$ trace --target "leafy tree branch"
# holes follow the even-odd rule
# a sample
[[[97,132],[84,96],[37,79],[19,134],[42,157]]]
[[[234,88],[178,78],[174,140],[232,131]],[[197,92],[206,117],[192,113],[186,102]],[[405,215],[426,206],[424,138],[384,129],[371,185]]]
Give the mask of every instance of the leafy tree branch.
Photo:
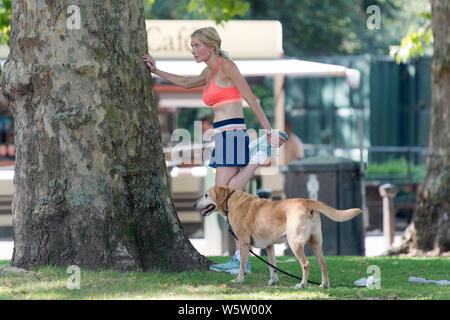
[[[390,55],[395,57],[397,64],[405,63],[411,58],[419,57],[424,55],[426,49],[432,50],[431,49],[433,42],[433,33],[431,25],[431,13],[422,13],[421,16],[427,20],[420,28],[417,29],[411,28],[407,34],[401,41],[400,46],[391,46],[391,50]]]

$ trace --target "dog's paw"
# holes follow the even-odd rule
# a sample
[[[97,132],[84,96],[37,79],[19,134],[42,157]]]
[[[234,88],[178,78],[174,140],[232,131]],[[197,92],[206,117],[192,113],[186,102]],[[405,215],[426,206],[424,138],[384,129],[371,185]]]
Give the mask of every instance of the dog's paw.
[[[307,289],[307,284],[302,282],[303,283],[298,283],[300,284],[295,285],[294,289]]]
[[[321,289],[328,289],[329,288],[329,284],[323,284],[323,283],[318,287]]]
[[[270,286],[274,284],[278,283],[279,279],[278,281],[278,278],[271,278],[268,283],[269,287]]]

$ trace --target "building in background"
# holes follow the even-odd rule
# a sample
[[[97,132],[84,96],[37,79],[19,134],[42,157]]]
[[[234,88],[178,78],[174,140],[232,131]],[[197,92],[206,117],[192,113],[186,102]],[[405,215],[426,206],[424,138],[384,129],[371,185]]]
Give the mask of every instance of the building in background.
[[[243,75],[251,83],[254,79],[269,78],[273,79],[274,108],[272,125],[282,131],[284,127],[286,78],[342,78],[349,87],[355,88],[359,87],[359,71],[348,67],[289,58],[284,58],[281,23],[277,21],[230,21],[223,26],[216,26],[214,21],[196,20],[147,20],[146,24],[149,51],[157,60],[158,67],[165,71],[185,76],[198,75],[206,65],[196,63],[191,54],[190,43],[190,34],[200,27],[215,26],[222,39],[222,48],[230,54]],[[172,149],[171,134],[176,127],[178,111],[182,108],[206,108],[201,99],[202,89],[198,88],[188,90],[173,86],[154,75],[154,89],[166,157],[169,164]],[[190,216],[198,217],[198,213],[193,213],[191,207],[191,199],[203,193],[206,170],[202,169],[202,165],[185,164],[174,167],[170,166],[174,199],[181,218],[189,222]],[[283,197],[283,178],[276,161],[271,167],[258,169],[257,174],[261,176],[261,187],[274,189],[274,197]],[[4,144],[13,143],[12,128],[12,118],[7,114],[4,118]],[[0,185],[0,193],[3,188],[12,198],[12,178],[9,172],[4,183],[7,187]],[[14,158],[1,158],[1,147],[0,149],[0,163],[12,168]],[[249,186],[249,192],[256,192],[254,181]]]

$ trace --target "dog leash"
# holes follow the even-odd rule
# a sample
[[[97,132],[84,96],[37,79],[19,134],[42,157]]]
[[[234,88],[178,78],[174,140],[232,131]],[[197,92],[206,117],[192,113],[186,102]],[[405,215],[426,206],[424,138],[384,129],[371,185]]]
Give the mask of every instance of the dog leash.
[[[254,253],[250,248],[249,251],[251,253],[260,260],[274,269],[286,275],[296,279],[302,281],[302,278],[291,274],[278,268],[262,258],[258,255]],[[227,222],[229,226],[229,231],[232,236],[238,241],[240,241],[239,240],[236,235],[232,229],[232,227],[229,221],[228,214],[229,211],[228,206],[228,200],[235,191],[234,189],[227,197],[224,202],[225,202],[225,215],[226,213]],[[322,284],[312,281],[308,280],[308,284],[309,283],[321,286],[320,285]]]

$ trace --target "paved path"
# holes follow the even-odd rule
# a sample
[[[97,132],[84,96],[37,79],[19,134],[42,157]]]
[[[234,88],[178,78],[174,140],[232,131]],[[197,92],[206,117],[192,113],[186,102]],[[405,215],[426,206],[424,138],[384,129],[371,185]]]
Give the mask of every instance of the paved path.
[[[7,240],[0,240],[0,260],[10,260],[12,256],[13,252],[13,241]]]
[[[366,257],[372,257],[380,255],[385,251],[383,237],[381,233],[368,233],[365,239]],[[10,260],[12,256],[13,252],[13,241],[8,239],[0,239],[0,260]],[[202,237],[197,239],[190,239],[194,247],[202,254],[204,255],[205,241]],[[277,256],[282,255],[284,249],[284,245],[275,245],[275,252]],[[401,233],[396,233],[395,241],[398,241],[401,237]]]
[[[384,241],[382,233],[370,233],[366,236],[365,241],[366,257],[372,257],[381,255],[385,250]],[[190,240],[199,253],[204,254],[205,250],[205,241],[203,238],[191,239]],[[284,243],[279,245],[275,245],[275,255],[278,256],[284,255],[283,254],[285,247]],[[394,241],[400,241],[402,233],[396,233]],[[254,252],[258,254],[258,248]]]

